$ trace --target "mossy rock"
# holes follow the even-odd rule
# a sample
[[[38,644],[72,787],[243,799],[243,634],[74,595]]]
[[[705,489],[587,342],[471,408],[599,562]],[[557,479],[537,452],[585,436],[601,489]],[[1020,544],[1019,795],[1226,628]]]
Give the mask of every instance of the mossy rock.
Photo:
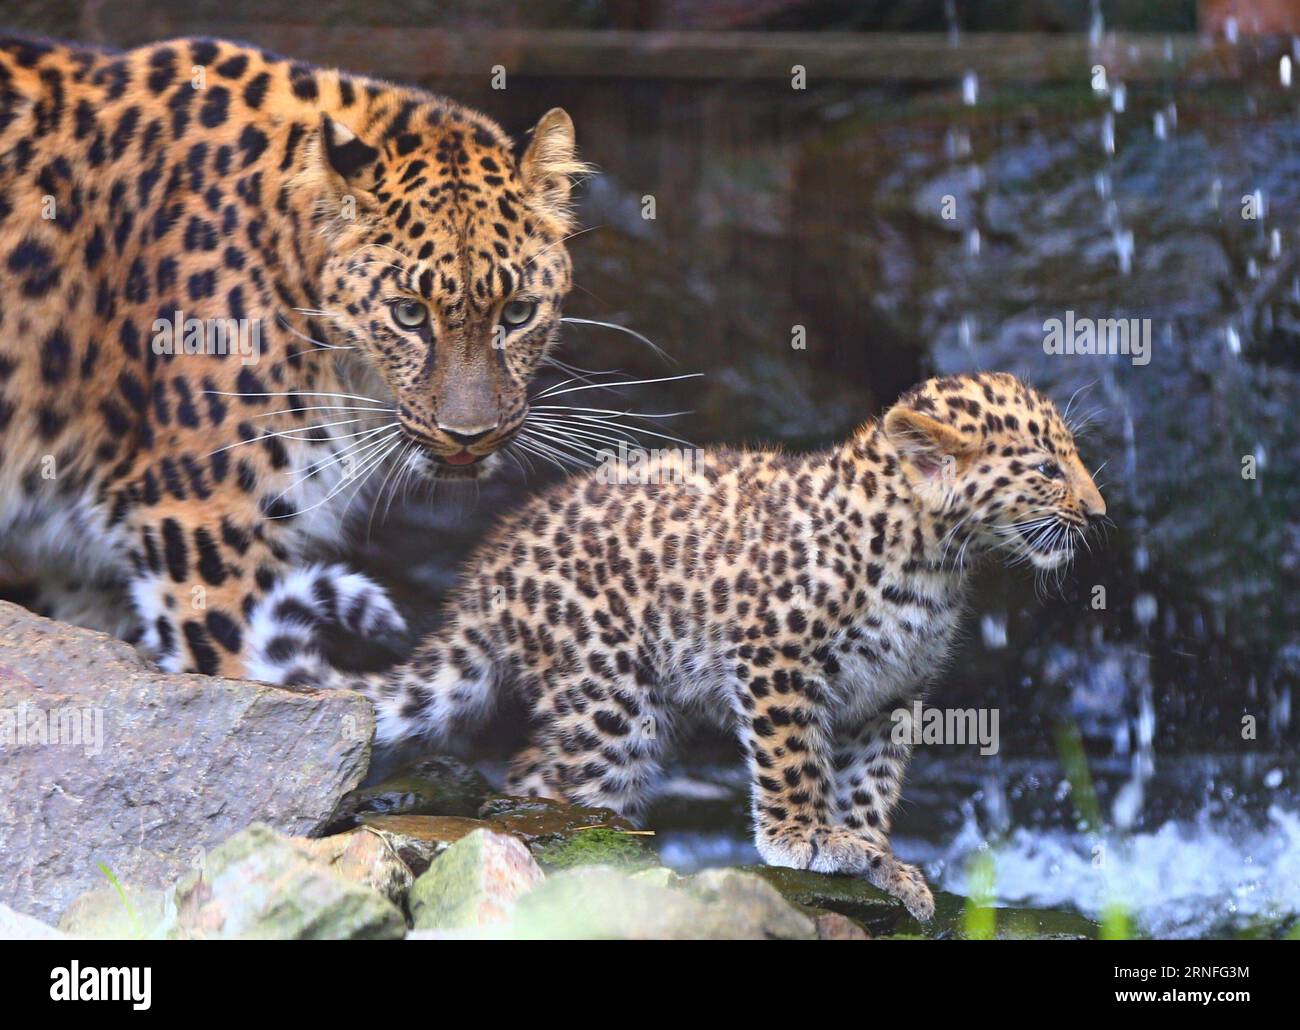
[[[531,848],[534,858],[547,870],[560,870],[583,866],[598,865],[623,869],[639,869],[655,866],[658,858],[647,845],[643,836],[623,830],[596,827],[589,829],[576,829],[566,836],[555,837],[535,842]]]

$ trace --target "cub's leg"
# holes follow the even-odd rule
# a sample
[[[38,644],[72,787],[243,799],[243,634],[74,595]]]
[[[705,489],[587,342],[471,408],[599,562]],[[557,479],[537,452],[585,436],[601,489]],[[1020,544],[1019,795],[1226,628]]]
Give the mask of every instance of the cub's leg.
[[[532,745],[513,760],[507,779],[508,789],[536,796],[560,797],[581,805],[608,808],[634,819],[641,814],[648,788],[658,772],[669,729],[667,710],[659,690],[634,673],[620,674],[594,661],[577,670],[531,676],[523,682],[523,693],[532,705]]]
[[[911,750],[910,716],[895,738],[896,725],[890,706],[850,728],[840,728],[836,733],[834,754],[835,782],[834,821],[863,835],[887,849],[893,809],[898,801]],[[894,859],[895,883],[885,889],[904,901],[911,912],[933,912],[933,899],[922,873],[916,867]]]
[[[910,868],[896,860],[881,837],[834,823],[833,722],[826,682],[816,663],[804,663],[778,650],[778,657],[762,668],[737,668],[736,673],[742,682],[742,736],[754,780],[752,800],[756,846],[763,860],[771,865],[862,875],[875,886],[900,898],[916,918],[928,919],[933,912],[932,898],[915,890]]]

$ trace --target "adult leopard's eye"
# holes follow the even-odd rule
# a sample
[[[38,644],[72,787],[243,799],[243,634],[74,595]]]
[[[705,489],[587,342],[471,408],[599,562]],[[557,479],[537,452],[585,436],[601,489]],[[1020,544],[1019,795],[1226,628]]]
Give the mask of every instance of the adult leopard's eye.
[[[1036,471],[1050,479],[1060,478],[1063,474],[1058,464],[1052,461],[1047,461],[1036,466]]]
[[[536,301],[513,300],[504,306],[501,313],[501,324],[510,329],[516,329],[526,324],[532,320],[537,308]]]
[[[406,330],[415,330],[420,328],[428,321],[428,310],[426,305],[416,300],[400,300],[391,305],[392,316],[397,325]]]

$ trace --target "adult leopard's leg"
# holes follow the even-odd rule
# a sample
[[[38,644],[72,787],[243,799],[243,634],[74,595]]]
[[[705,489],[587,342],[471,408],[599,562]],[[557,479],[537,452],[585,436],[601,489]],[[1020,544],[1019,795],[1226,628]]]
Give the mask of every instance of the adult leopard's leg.
[[[143,630],[138,644],[166,669],[282,681],[279,667],[264,658],[273,654],[277,627],[311,640],[322,625],[336,623],[365,634],[388,636],[404,631],[404,624],[381,589],[366,579],[335,566],[295,569],[281,532],[253,506],[215,505],[215,498],[138,508],[130,517],[132,575],[127,586]],[[265,603],[278,597],[284,604]]]
[[[832,715],[827,684],[817,664],[799,660],[797,645],[777,650],[777,656],[762,668],[738,668],[735,673],[742,683],[742,735],[753,779],[752,801],[756,847],[766,863],[823,872],[860,874],[875,886],[900,898],[915,917],[928,920],[934,908],[928,890],[918,891],[911,868],[895,860],[886,843],[833,820],[834,790]]]

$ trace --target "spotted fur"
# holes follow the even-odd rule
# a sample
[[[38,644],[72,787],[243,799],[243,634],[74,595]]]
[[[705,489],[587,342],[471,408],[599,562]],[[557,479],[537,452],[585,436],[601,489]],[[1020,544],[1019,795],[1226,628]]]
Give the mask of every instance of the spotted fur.
[[[713,716],[737,734],[751,770],[755,841],[762,858],[773,864],[864,875],[924,919],[933,909],[921,872],[892,856],[887,833],[911,747],[895,740],[893,711],[910,707],[943,665],[962,614],[966,563],[976,555],[999,551],[1044,570],[1061,569],[1105,506],[1053,402],[1005,373],[928,380],[835,449],[805,456],[759,451],[708,450],[699,464],[678,461],[658,468],[666,482],[620,485],[594,474],[560,485],[507,518],[475,552],[446,606],[446,622],[405,665],[384,676],[333,676],[309,650],[280,654],[297,679],[360,689],[376,704],[382,744],[418,736],[442,742],[481,721],[502,686],[519,692],[530,710],[532,742],[510,769],[511,789],[636,813],[657,770],[677,713],[689,707]]]
[[[366,479],[476,475],[517,430],[526,412],[526,386],[555,337],[571,273],[564,240],[571,229],[569,179],[579,172],[569,117],[557,109],[542,117],[520,159],[500,128],[481,114],[418,90],[315,67],[221,40],[181,39],[120,53],[11,38],[0,42],[0,554],[37,575],[54,614],[118,626],[125,618],[147,651],[169,668],[238,675],[249,671],[250,629],[260,604],[312,553],[339,544],[345,507]],[[261,329],[258,353],[168,353],[155,321],[174,322],[176,312],[196,320],[248,319]],[[108,588],[117,608],[95,619],[64,587],[73,582]],[[336,594],[356,585],[342,569],[302,572],[313,584],[334,575]]]

